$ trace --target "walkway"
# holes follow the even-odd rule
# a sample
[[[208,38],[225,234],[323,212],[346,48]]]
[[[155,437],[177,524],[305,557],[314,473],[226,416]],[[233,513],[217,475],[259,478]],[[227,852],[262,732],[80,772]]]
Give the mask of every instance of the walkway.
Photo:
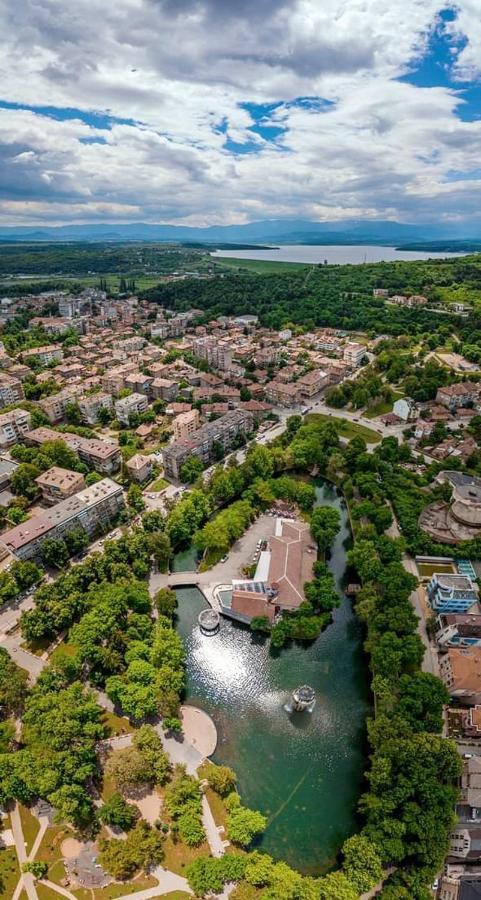
[[[418,619],[417,628],[417,632],[424,645],[425,651],[421,667],[423,671],[435,675],[439,677],[439,663],[437,651],[429,637],[426,626],[426,610],[421,593],[422,588],[418,586],[410,595],[410,601]],[[403,553],[402,562],[404,569],[418,579],[419,575],[415,561],[406,553]],[[401,532],[391,504],[390,504],[393,520],[391,526],[387,529],[386,534],[392,538],[397,538],[401,537]]]
[[[25,843],[18,803],[16,803],[14,808],[11,813],[11,823],[15,846],[20,869],[27,860],[27,856],[25,848]],[[38,896],[35,885],[35,881],[30,873],[22,873],[12,898],[12,900],[18,900],[24,888],[25,889],[29,900],[38,900]]]

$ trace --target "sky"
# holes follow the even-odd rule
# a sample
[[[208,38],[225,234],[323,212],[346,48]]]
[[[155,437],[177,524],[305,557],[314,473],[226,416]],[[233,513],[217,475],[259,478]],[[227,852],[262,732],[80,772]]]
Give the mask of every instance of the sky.
[[[191,225],[232,224],[271,218],[299,218],[325,222],[349,219],[392,219],[405,222],[446,222],[472,226],[481,222],[481,0],[462,0],[448,4],[434,0],[114,0],[3,0],[0,9],[0,225],[65,224],[87,222],[166,222]]]

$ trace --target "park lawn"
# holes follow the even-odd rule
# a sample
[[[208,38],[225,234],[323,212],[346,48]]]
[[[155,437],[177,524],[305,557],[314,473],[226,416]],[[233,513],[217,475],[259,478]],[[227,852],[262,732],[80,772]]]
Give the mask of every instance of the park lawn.
[[[318,421],[335,422],[340,437],[350,440],[357,436],[363,438],[368,443],[377,443],[381,440],[381,436],[375,431],[363,425],[335,416],[330,416],[323,414],[314,413],[306,415],[305,420],[308,421],[313,420]]]
[[[1,900],[11,900],[20,876],[20,870],[16,853],[15,847],[8,847],[0,851],[0,896]]]
[[[72,836],[73,830],[64,825],[52,825],[47,829],[35,857],[36,861],[44,861],[48,863],[49,867],[48,879],[54,881],[60,880],[65,874],[63,864],[63,858],[61,852],[61,845],[64,839]]]
[[[103,711],[102,720],[103,724],[107,727],[109,733],[109,737],[118,735],[119,734],[133,733],[135,730],[129,721],[127,717],[118,716],[112,712],[105,710]]]
[[[103,888],[91,889],[81,888],[70,891],[80,900],[114,900],[128,894],[154,888],[158,885],[157,879],[151,876],[141,873],[140,875],[124,883],[116,882],[110,884]]]
[[[38,820],[28,807],[19,804],[19,810],[26,849],[27,855],[28,856],[33,846],[36,837],[40,828],[40,824]]]
[[[159,478],[147,486],[144,490],[148,492],[159,492],[164,490],[170,483],[164,478],[159,476]]]
[[[169,834],[164,844],[164,859],[162,862],[162,867],[179,875],[184,875],[186,866],[198,858],[204,856],[210,856],[210,849],[207,840],[197,847],[189,847],[180,840],[175,844]]]
[[[47,885],[41,883],[37,881],[36,886],[37,893],[39,900],[60,900],[61,896],[59,893]],[[89,891],[88,900],[91,900],[90,893]]]
[[[224,267],[230,269],[245,269],[258,274],[270,274],[277,271],[282,271],[300,269],[308,269],[312,267],[307,264],[294,262],[247,259],[241,259],[226,257],[212,257],[216,267]]]
[[[363,412],[363,416],[371,419],[392,412],[394,402],[404,395],[400,392],[393,392],[393,399],[390,401],[381,401],[369,407]]]

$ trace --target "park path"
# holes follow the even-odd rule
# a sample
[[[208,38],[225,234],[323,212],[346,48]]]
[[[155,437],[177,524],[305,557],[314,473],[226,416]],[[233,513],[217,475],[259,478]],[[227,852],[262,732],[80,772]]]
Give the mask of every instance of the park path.
[[[10,814],[12,831],[14,839],[17,856],[20,868],[27,860],[24,837],[18,803],[16,803],[14,808]],[[28,900],[38,900],[38,896],[35,885],[35,881],[30,873],[21,873],[20,878],[15,890],[12,900],[18,900],[24,887],[28,896]]]
[[[217,857],[224,856],[226,843],[220,834],[219,829],[215,822],[207,797],[204,793],[202,796],[202,821],[209,845],[211,850],[212,856]]]
[[[164,869],[159,866],[152,871],[152,874],[159,882],[158,886],[131,893],[132,894],[122,895],[122,900],[150,900],[150,898],[156,898],[163,894],[168,894],[175,891],[181,891],[193,895],[193,893],[189,886],[187,879],[183,877]]]
[[[425,651],[421,666],[423,672],[427,672],[439,677],[439,664],[437,651],[429,637],[426,626],[426,610],[422,595],[422,588],[418,585],[410,595],[410,602],[418,619],[417,628],[417,632],[423,643]],[[402,564],[406,572],[419,578],[417,567],[415,562],[407,553],[403,553],[402,560]],[[393,517],[393,522],[386,531],[387,535],[392,538],[398,538],[402,536],[393,508],[391,503],[389,503]]]

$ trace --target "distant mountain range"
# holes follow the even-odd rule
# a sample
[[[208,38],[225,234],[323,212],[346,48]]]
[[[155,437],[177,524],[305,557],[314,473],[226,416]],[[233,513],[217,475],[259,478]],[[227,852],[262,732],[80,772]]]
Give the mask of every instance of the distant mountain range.
[[[178,225],[137,223],[117,224],[112,223],[33,227],[23,226],[0,226],[0,241],[44,242],[99,241],[105,242],[144,241],[167,242],[191,242],[215,245],[219,243],[285,244],[380,244],[393,246],[401,244],[442,241],[481,241],[481,222],[477,226],[434,224],[420,225],[399,223],[391,220],[351,220],[339,222],[319,222],[297,219],[272,219],[240,225],[194,227]]]

